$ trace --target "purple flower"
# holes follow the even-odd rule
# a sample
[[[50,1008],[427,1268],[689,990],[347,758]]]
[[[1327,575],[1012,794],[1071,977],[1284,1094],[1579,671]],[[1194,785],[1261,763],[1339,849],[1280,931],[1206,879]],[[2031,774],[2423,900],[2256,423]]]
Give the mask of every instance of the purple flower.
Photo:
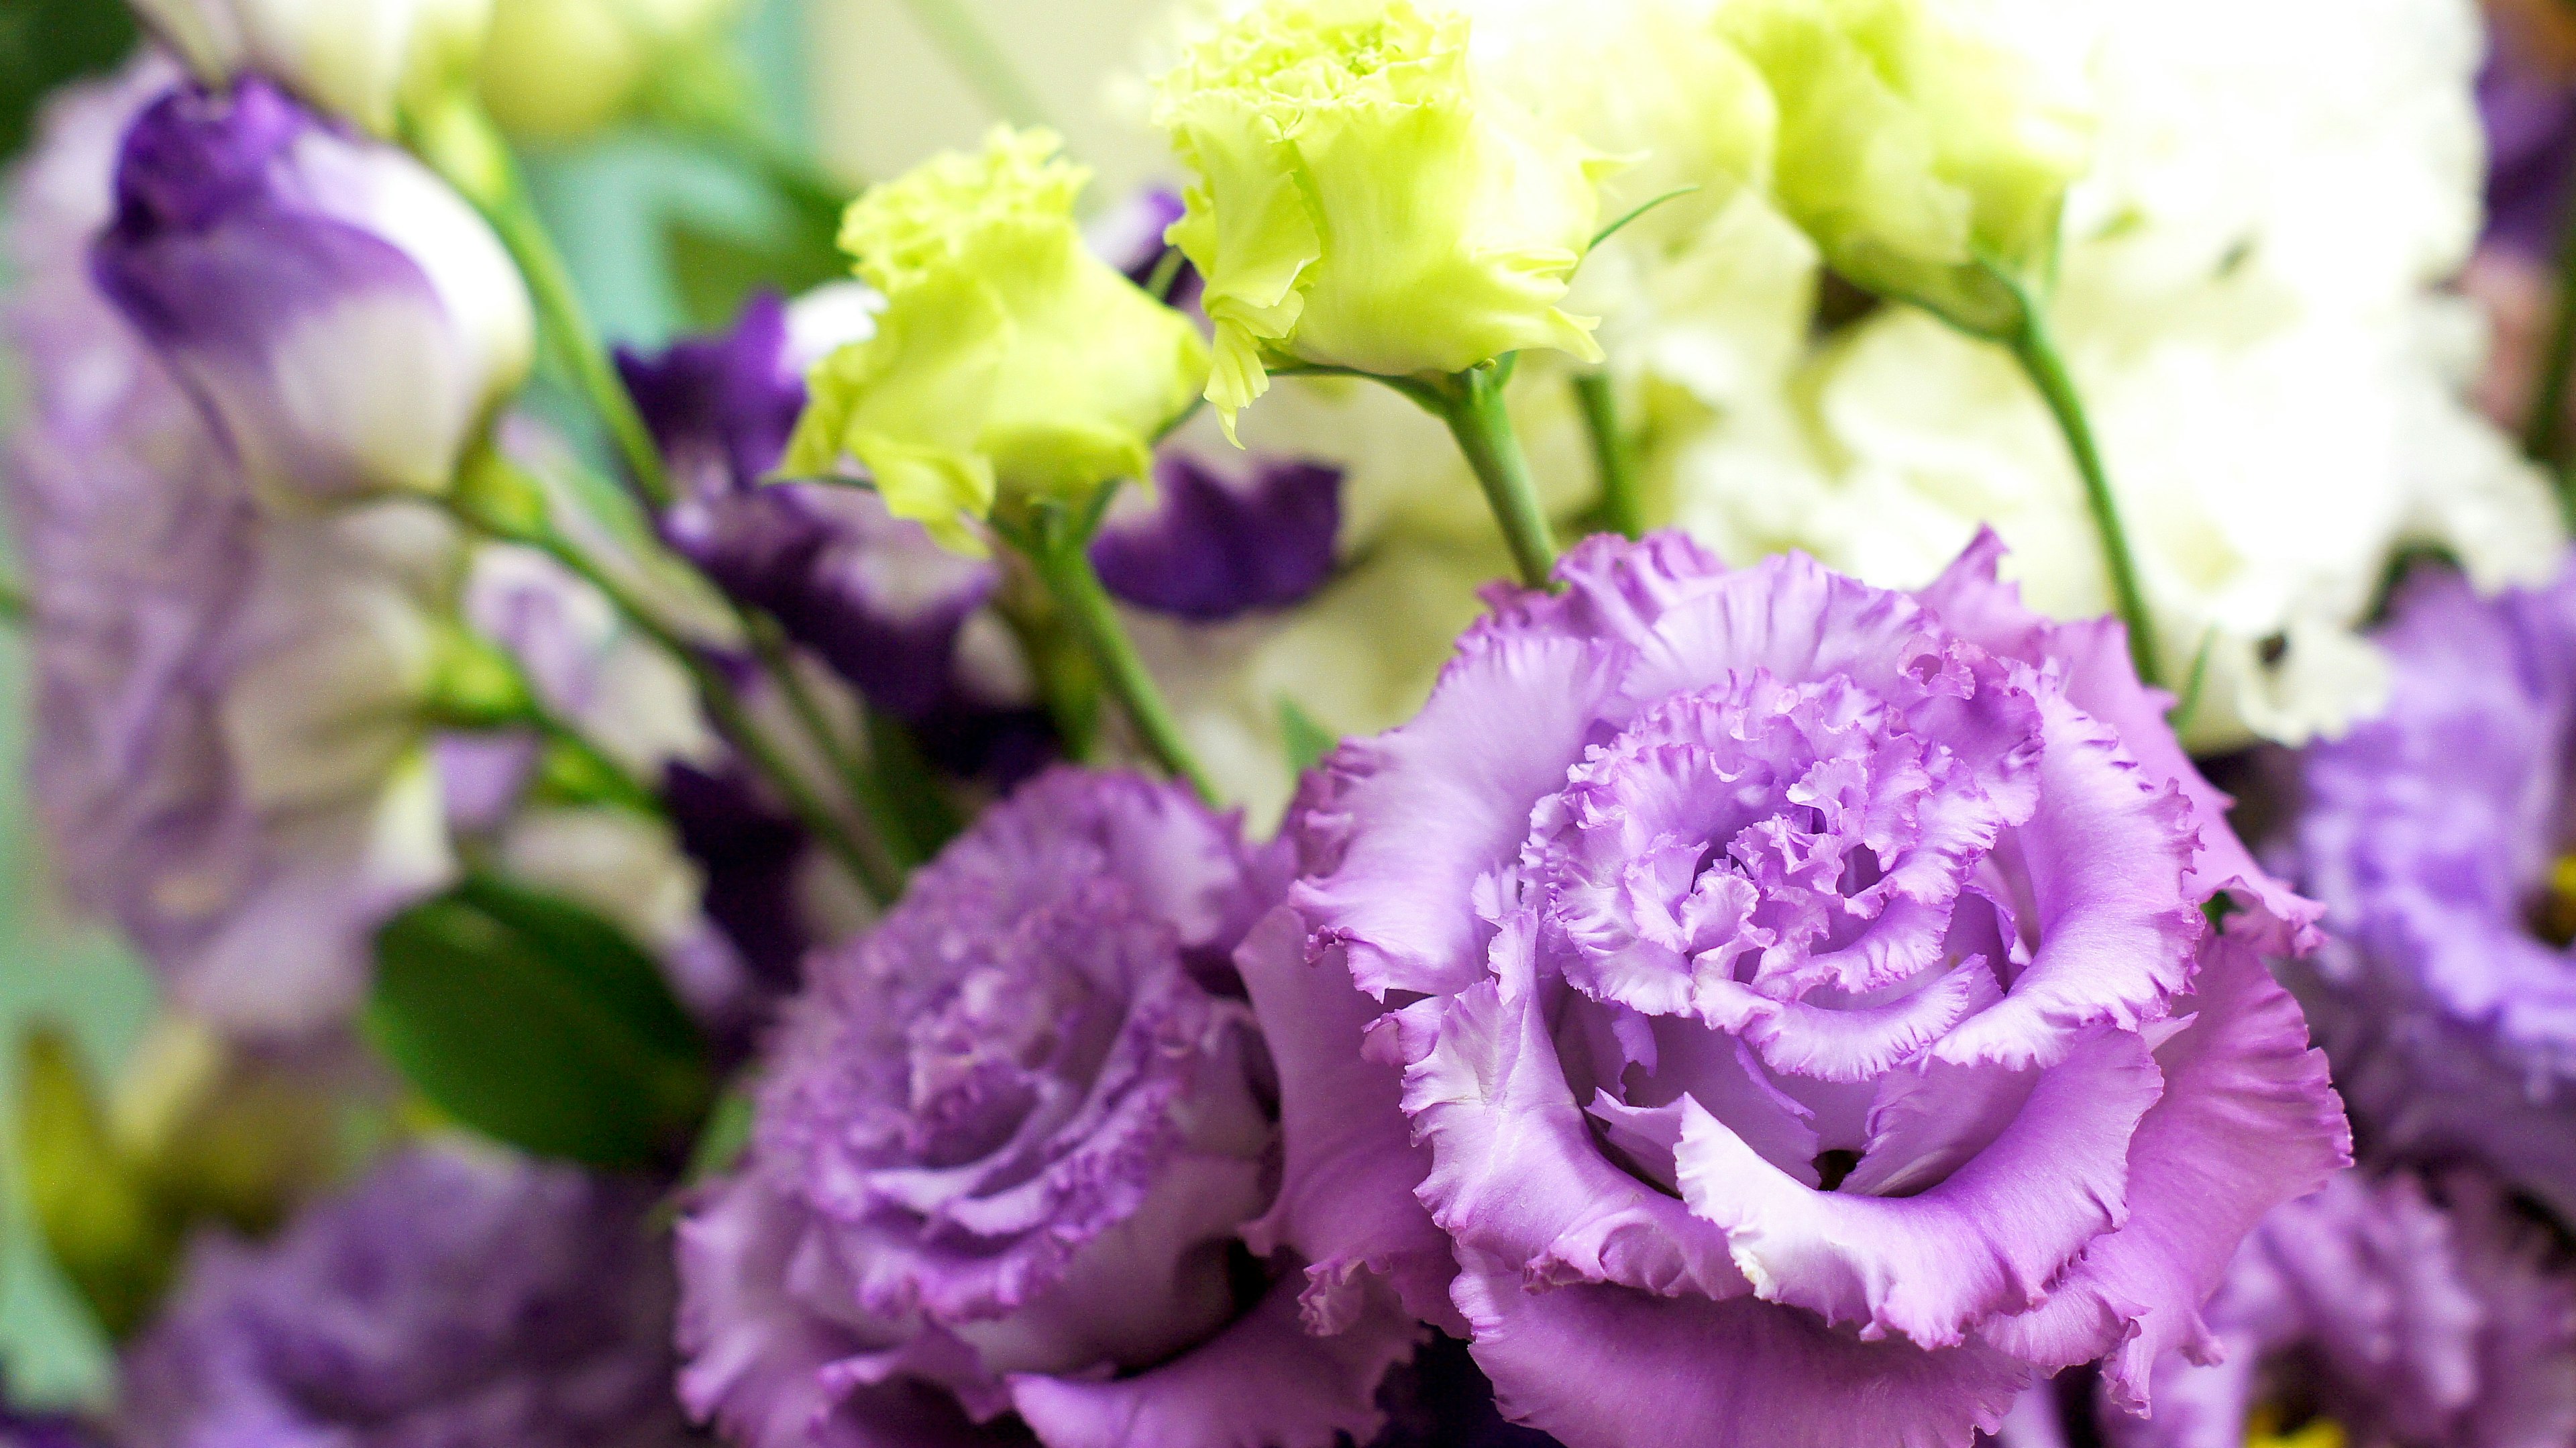
[[[2564,208],[2567,177],[2576,160],[2576,82],[2546,73],[2544,67],[2499,39],[2477,81],[2476,95],[2488,145],[2488,171],[2486,183],[2487,239],[2539,262],[2554,252]]]
[[[274,1241],[256,1248],[222,1236],[200,1239],[160,1316],[125,1355],[124,1439],[138,1448],[432,1448],[468,1444],[502,1448],[676,1448],[688,1438],[670,1388],[672,1287],[665,1251],[644,1228],[648,1191],[494,1156],[423,1147],[387,1160],[350,1192],[305,1209]]]
[[[812,326],[801,341],[787,308],[766,296],[751,303],[732,333],[679,344],[657,358],[621,353],[620,367],[670,465],[682,495],[661,519],[663,536],[730,595],[775,615],[787,632],[889,713],[917,723],[975,697],[975,679],[958,665],[959,636],[999,582],[994,565],[940,549],[919,524],[894,518],[872,491],[829,484],[761,481],[777,464],[805,398],[801,366],[848,337]],[[836,295],[808,315],[853,324]]]
[[[2455,1171],[2438,1179],[2433,1196],[2411,1175],[2377,1181],[2344,1172],[2314,1194],[2275,1209],[2244,1243],[2203,1313],[2216,1352],[2164,1355],[2153,1368],[2157,1411],[2148,1422],[2107,1414],[2104,1423],[2114,1448],[2242,1448],[2254,1423],[2267,1420],[2276,1431],[2315,1415],[2333,1421],[2351,1443],[2420,1445],[2424,1448],[2553,1448],[2576,1441],[2576,1279],[2544,1228],[2517,1218],[2500,1191],[2484,1176]]]
[[[1181,218],[1185,208],[1180,196],[1160,186],[1139,190],[1085,228],[1088,248],[1141,287],[1149,286],[1169,255],[1175,268],[1159,299],[1175,307],[1196,312],[1204,282],[1192,265],[1177,256],[1165,238],[1166,231]]]
[[[1730,574],[1680,534],[1589,540],[1559,565],[1560,595],[1500,589],[1413,723],[1339,748],[1302,799],[1306,876],[1291,894],[1320,958],[1396,1008],[1375,1040],[1406,1063],[1404,1108],[1435,1162],[1418,1195],[1455,1242],[1455,1299],[1507,1415],[1574,1446],[1962,1444],[1998,1423],[2033,1374],[2102,1357],[2119,1400],[2142,1409],[2152,1360],[2204,1337],[2194,1310],[2251,1224],[2346,1160],[2348,1134],[2297,1009],[2254,952],[2299,944],[2313,909],[2255,868],[2128,665],[2116,623],[2049,624],[1994,578],[2001,545],[1988,533],[1919,596],[1874,589],[1792,556]],[[2200,907],[2223,891],[2241,908],[2222,936]]]
[[[1132,515],[1114,512],[1091,547],[1092,559],[1108,591],[1131,605],[1201,622],[1224,621],[1252,611],[1284,608],[1299,603],[1328,580],[1341,518],[1341,470],[1326,464],[1258,459],[1241,480],[1228,478],[1209,460],[1169,446],[1156,458],[1153,502]]]
[[[2566,942],[2576,926],[2569,868],[2570,730],[2576,728],[2576,573],[2539,590],[2514,590],[2484,601],[2456,574],[2424,569],[2407,582],[2379,639],[2391,661],[2391,698],[2384,716],[2308,753],[2302,775],[2307,802],[2296,832],[2305,884],[2327,904],[2334,943],[2314,964],[2308,997],[2348,1100],[2373,1150],[2416,1157],[2471,1153],[2576,1217],[2576,961]]]
[[[497,239],[465,202],[401,150],[342,132],[255,77],[219,94],[183,85],[144,110],[126,137],[115,169],[113,218],[92,252],[97,284],[201,404],[256,487],[285,496],[335,499],[390,490],[442,490],[496,404],[524,378],[533,356],[533,321],[524,287]]]
[[[110,84],[76,88],[55,104],[7,205],[9,254],[18,278],[4,318],[29,391],[8,435],[7,504],[24,565],[36,683],[29,779],[65,888],[79,904],[116,920],[191,1009],[237,1030],[294,1034],[339,1020],[363,986],[371,931],[389,914],[444,883],[453,869],[434,783],[406,714],[426,689],[437,634],[427,611],[453,574],[453,541],[434,522],[385,505],[326,519],[263,519],[230,458],[186,393],[91,283],[87,241],[106,220],[118,136],[172,75],[166,62],[147,59]]]
[[[1272,910],[1286,867],[1173,786],[1061,769],[1037,778],[947,848],[871,935],[812,964],[806,993],[789,1007],[767,1066],[750,1157],[681,1227],[683,1399],[751,1448],[1041,1442],[1052,1448],[1329,1448],[1338,1432],[1366,1441],[1381,1422],[1372,1398],[1387,1367],[1411,1353],[1421,1274],[1444,1277],[1436,1234],[1405,1190],[1423,1169],[1395,1111],[1396,1077],[1360,1051],[1369,1002],[1301,960],[1294,916]]]

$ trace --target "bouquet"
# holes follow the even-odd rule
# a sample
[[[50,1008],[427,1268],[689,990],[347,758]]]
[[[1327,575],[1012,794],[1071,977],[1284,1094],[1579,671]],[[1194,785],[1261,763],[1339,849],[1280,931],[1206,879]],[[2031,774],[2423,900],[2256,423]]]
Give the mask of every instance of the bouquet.
[[[8,178],[6,498],[31,705],[25,792],[53,890],[150,968],[140,1043],[101,1060],[70,1018],[27,1017],[16,1043],[15,1154],[37,1243],[106,1347],[73,1382],[14,1382],[0,1440],[145,1448],[1004,1448],[2561,1448],[2576,1441],[2576,578],[2565,567],[2576,318],[2576,20],[2547,2],[1814,0],[1084,0],[1024,35],[963,0],[873,10],[701,0],[135,0],[131,12],[71,4],[31,64],[58,77]],[[865,114],[822,153],[779,118],[777,40],[798,41],[826,104]],[[726,200],[674,218],[636,188],[694,177]]]

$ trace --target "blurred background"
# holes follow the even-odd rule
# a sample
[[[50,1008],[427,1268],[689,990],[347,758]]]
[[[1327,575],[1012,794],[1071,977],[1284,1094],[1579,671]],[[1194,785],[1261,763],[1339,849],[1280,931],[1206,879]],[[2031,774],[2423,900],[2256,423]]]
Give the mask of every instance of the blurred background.
[[[728,318],[755,276],[802,285],[838,271],[827,233],[808,225],[801,255],[777,254],[781,199],[737,157],[638,123],[615,123],[530,152],[531,182],[601,328],[611,340],[648,345]],[[760,118],[785,155],[815,164],[844,190],[903,167],[933,148],[973,142],[993,119],[906,0],[735,0],[719,31],[744,61]],[[69,918],[56,904],[51,873],[24,806],[27,666],[18,635],[0,628],[0,1041],[15,1042],[38,1021],[67,1027],[94,1079],[111,1079],[150,1018],[151,981],[108,930]],[[1037,100],[1114,189],[1142,179],[1156,149],[1107,75],[1136,73],[1139,19],[1154,8],[1137,0],[965,0],[965,7],[1042,91]],[[14,1399],[27,1406],[95,1402],[107,1387],[107,1345],[34,1239],[11,1133],[0,1132],[0,1363]],[[0,165],[15,161],[46,95],[62,82],[112,69],[136,44],[135,25],[121,0],[9,0],[0,7]],[[0,1121],[14,1119],[15,1072],[0,1071]],[[558,416],[577,432],[580,412],[567,406]],[[0,371],[0,403],[19,381]]]

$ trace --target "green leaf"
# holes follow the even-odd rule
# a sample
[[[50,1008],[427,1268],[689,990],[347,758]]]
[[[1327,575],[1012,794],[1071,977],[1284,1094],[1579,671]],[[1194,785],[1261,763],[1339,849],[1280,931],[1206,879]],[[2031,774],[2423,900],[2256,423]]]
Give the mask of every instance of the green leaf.
[[[28,140],[36,110],[50,89],[70,79],[108,67],[132,48],[136,29],[130,13],[121,0],[12,0],[0,9],[0,160],[15,154]]]
[[[1293,771],[1300,775],[1316,766],[1338,743],[1336,736],[1304,711],[1292,700],[1282,695],[1278,702],[1279,717],[1287,755]]]
[[[463,1124],[530,1152],[612,1169],[669,1164],[684,1152],[710,1107],[715,1085],[705,1041],[670,991],[656,962],[614,926],[575,904],[479,876],[396,917],[378,932],[376,982],[365,1025],[379,1050],[436,1106]]]
[[[956,806],[945,796],[914,732],[900,720],[872,706],[864,713],[870,757],[890,804],[907,831],[915,852],[923,861],[931,857],[961,830],[963,824]]]
[[[29,1204],[55,1261],[110,1335],[121,1337],[147,1318],[170,1275],[178,1248],[179,1222],[157,1202],[138,1171],[115,1147],[102,1106],[68,1039],[57,1030],[39,1027],[22,1039],[18,1065],[16,1134]]]

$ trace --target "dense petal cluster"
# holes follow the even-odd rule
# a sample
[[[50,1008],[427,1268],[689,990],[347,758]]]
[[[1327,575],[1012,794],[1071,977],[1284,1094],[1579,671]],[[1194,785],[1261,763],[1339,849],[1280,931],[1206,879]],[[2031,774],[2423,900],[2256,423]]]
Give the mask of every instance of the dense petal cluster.
[[[121,1440],[147,1448],[209,1448],[246,1442],[388,1448],[470,1443],[503,1448],[661,1448],[686,1442],[685,1426],[668,1390],[673,1289],[666,1248],[644,1226],[650,1195],[639,1189],[453,1148],[423,1147],[389,1158],[347,1193],[311,1205],[265,1246],[212,1236],[197,1243],[173,1298],[125,1356]]]
[[[2576,917],[2570,869],[2568,741],[2576,725],[2576,577],[2482,601],[2456,574],[2424,569],[2401,590],[2380,641],[2392,657],[2393,687],[2388,714],[2309,754],[2302,769],[2307,803],[2297,831],[2304,886],[2327,904],[2335,945],[2314,964],[2312,1005],[2357,1120],[2376,1146],[2414,1154],[2472,1153],[2568,1213],[2576,1214],[2576,960],[2568,948]]]
[[[999,499],[1081,499],[1102,483],[1143,473],[1153,441],[1184,412],[1206,374],[1207,348],[1192,326],[1088,251],[1070,213],[1089,171],[1055,155],[1060,143],[1051,132],[1001,128],[975,153],[949,152],[863,195],[846,216],[840,241],[887,303],[874,335],[836,350],[810,373],[811,400],[787,451],[789,472],[819,476],[852,458],[869,472],[895,516],[919,521],[952,546],[973,547],[966,520],[985,518]]]
[[[1558,309],[1596,226],[1595,180],[1602,160],[1478,80],[1470,63],[1467,19],[1448,9],[1421,10],[1408,0],[1277,0],[1253,7],[1202,41],[1158,83],[1156,118],[1195,177],[1169,235],[1205,280],[1200,302],[1216,330],[1216,366],[1206,394],[1231,429],[1233,414],[1264,393],[1276,357],[1388,376],[1456,372],[1518,349],[1561,349],[1597,361],[1589,324]]]
[[[116,167],[114,217],[93,252],[98,285],[204,403],[253,485],[288,498],[335,500],[390,490],[443,490],[498,402],[524,380],[534,357],[534,322],[527,294],[497,238],[468,205],[418,162],[391,146],[345,134],[256,77],[218,93],[183,86],[149,106],[128,132]]]
[[[1312,1448],[1375,1431],[1379,1377],[1412,1349],[1413,1323],[1381,1281],[1436,1309],[1414,1266],[1445,1277],[1427,1220],[1405,1191],[1422,1170],[1396,1115],[1394,1072],[1359,1055],[1367,1002],[1304,963],[1293,916],[1269,914],[1287,875],[1278,851],[1253,849],[1179,788],[1063,770],[1042,776],[990,812],[916,877],[902,904],[856,944],[818,959],[772,1046],[748,1163],[681,1227],[683,1398],[754,1448],[882,1443],[1004,1443],[1029,1430],[1052,1448],[1191,1448],[1213,1442]]]
[[[1995,580],[1991,536],[1917,597],[1870,588],[1792,556],[1732,574],[1673,534],[1636,544],[1596,537],[1559,566],[1563,594],[1501,592],[1413,724],[1340,748],[1304,802],[1308,874],[1291,895],[1321,953],[1394,1009],[1386,1042],[1406,1063],[1404,1108],[1435,1159],[1419,1195],[1456,1245],[1456,1300],[1507,1413],[1581,1448],[1696,1443],[1721,1418],[1746,1442],[1956,1444],[1992,1427],[2033,1373],[2100,1358],[2123,1406],[2143,1409],[2155,1356],[2208,1340],[2195,1311],[2247,1227],[2344,1161],[2349,1135],[2298,1011],[2254,953],[2302,945],[2314,910],[2256,868],[2126,664],[2116,624],[2048,625]],[[2222,935],[2201,908],[2222,894],[2239,913]]]
[[[2437,1179],[2433,1193],[2409,1174],[2375,1181],[2356,1173],[2341,1174],[2312,1196],[2279,1207],[2247,1238],[2203,1314],[2219,1350],[2201,1362],[2170,1354],[2154,1367],[2157,1414],[2146,1423],[2111,1414],[2104,1423],[2116,1448],[2240,1448],[2252,1435],[2323,1419],[2353,1443],[2422,1445],[2426,1448],[2540,1448],[2576,1439],[2576,1273],[2541,1225],[2521,1218],[2489,1177],[2456,1170]]]

